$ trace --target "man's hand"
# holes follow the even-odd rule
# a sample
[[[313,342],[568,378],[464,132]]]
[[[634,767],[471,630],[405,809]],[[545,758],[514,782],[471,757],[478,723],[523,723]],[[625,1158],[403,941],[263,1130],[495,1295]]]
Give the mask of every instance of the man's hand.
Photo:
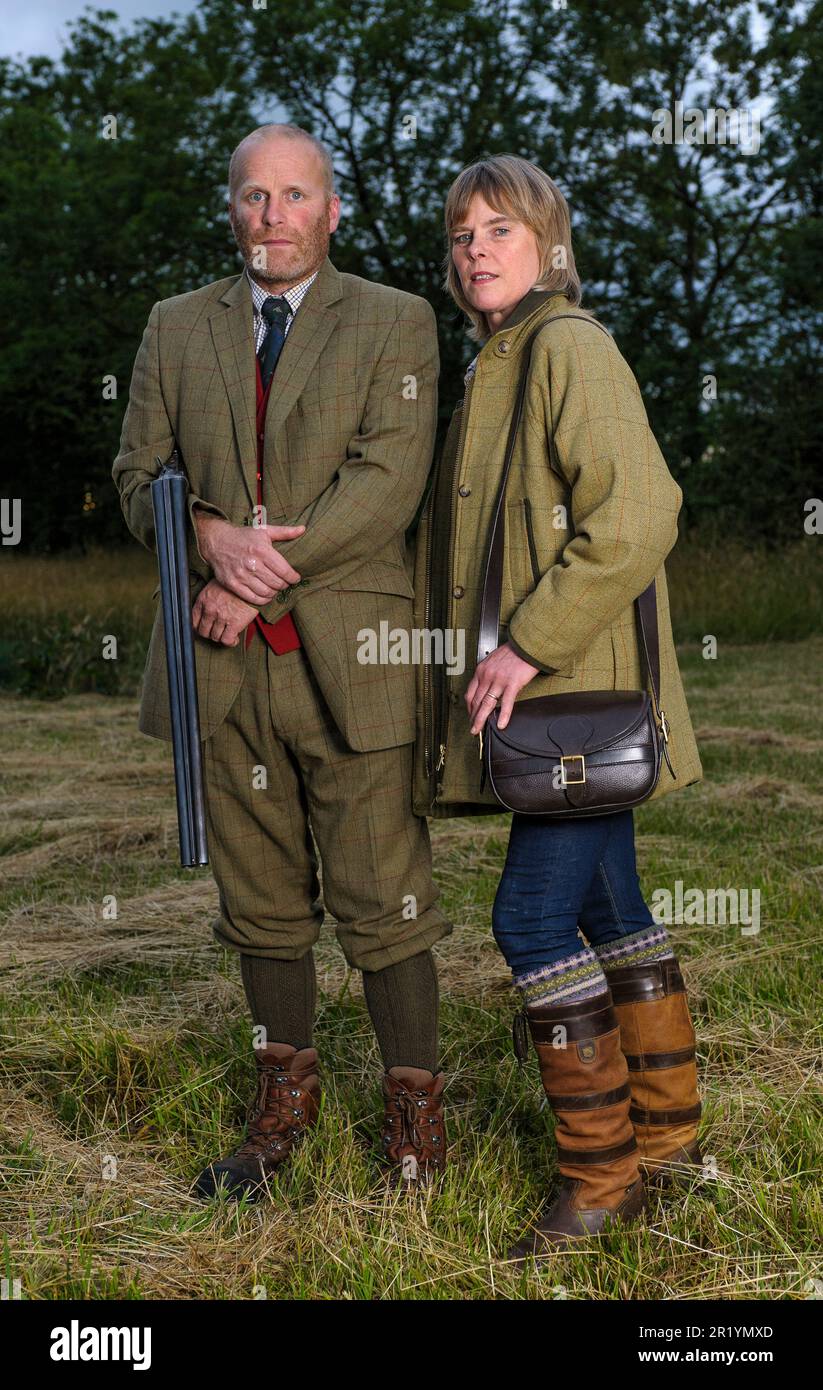
[[[274,549],[273,542],[295,539],[305,531],[305,526],[238,526],[195,508],[194,515],[200,552],[211,568],[219,584],[239,598],[259,608],[269,603],[279,591],[299,582],[301,576],[281,553]]]
[[[465,694],[465,698],[471,723],[471,734],[476,735],[482,730],[489,715],[500,698],[502,704],[497,726],[504,729],[508,723],[517,694],[539,672],[538,668],[520,658],[508,644],[504,642],[479,663]]]
[[[238,645],[240,635],[257,613],[257,608],[243,601],[215,580],[210,580],[199,593],[192,608],[192,623],[195,630],[201,637],[229,646]]]

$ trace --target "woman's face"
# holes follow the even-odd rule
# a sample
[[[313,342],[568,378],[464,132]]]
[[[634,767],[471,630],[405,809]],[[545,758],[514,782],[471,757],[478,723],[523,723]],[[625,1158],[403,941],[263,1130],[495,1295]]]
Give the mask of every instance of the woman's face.
[[[451,253],[464,295],[474,309],[485,313],[491,333],[495,332],[538,279],[540,263],[537,241],[532,231],[521,222],[489,206],[480,194],[476,194],[469,205],[463,222],[452,229],[451,236]]]

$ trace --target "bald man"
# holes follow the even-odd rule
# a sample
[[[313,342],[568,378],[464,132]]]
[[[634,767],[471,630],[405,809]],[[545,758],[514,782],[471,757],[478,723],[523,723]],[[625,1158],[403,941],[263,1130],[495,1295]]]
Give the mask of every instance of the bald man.
[[[149,485],[176,440],[189,477],[190,560],[210,857],[221,900],[214,938],[237,953],[252,1019],[258,1083],[243,1142],[227,1159],[210,1162],[194,1183],[196,1193],[258,1196],[316,1119],[321,1088],[319,1058],[313,1044],[316,986],[313,951],[327,907],[348,965],[360,971],[384,1066],[384,1151],[391,1183],[422,1184],[444,1168],[443,1075],[438,1064],[438,981],[430,947],[453,929],[436,904],[427,821],[412,812],[413,667],[360,661],[363,631],[411,627],[412,595],[405,537],[426,485],[434,443],[438,357],[435,317],[428,302],[335,269],[327,253],[341,213],[329,153],[311,134],[291,125],[272,124],[255,130],[234,149],[229,168],[228,214],[244,265],[242,273],[154,304],[137,356],[114,474],[128,528],[145,546],[156,548]],[[171,738],[161,608],[157,608],[146,668],[138,727],[150,736]]]

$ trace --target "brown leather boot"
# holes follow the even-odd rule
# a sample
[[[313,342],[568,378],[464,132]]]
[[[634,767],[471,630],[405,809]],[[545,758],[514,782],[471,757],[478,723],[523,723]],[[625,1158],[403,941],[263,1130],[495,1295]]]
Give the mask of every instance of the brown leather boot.
[[[621,1030],[621,1045],[628,1064],[632,1096],[630,1114],[638,1141],[641,1169],[648,1185],[659,1190],[700,1176],[704,1161],[696,1138],[702,1108],[698,1093],[695,1053],[696,1040],[681,972],[676,957],[646,964],[612,969],[607,974]]]
[[[382,1085],[385,1105],[383,1140],[384,1153],[391,1166],[387,1174],[388,1186],[412,1192],[430,1184],[434,1178],[446,1169],[446,1141],[443,1114],[444,1072],[433,1075],[426,1070],[396,1065],[383,1077]]]
[[[238,1198],[246,1191],[253,1201],[264,1195],[266,1178],[284,1161],[317,1118],[320,1095],[317,1052],[314,1048],[296,1049],[288,1044],[272,1043],[255,1050],[258,1075],[257,1093],[247,1112],[247,1137],[231,1156],[207,1166],[195,1181],[191,1193],[209,1198],[221,1190],[229,1197]]]
[[[529,1007],[515,1018],[515,1051],[521,1063],[528,1056],[527,1024],[537,1052],[543,1086],[556,1119],[555,1133],[561,1182],[555,1198],[535,1228],[508,1253],[521,1265],[527,1256],[545,1256],[570,1247],[587,1236],[604,1232],[611,1224],[632,1222],[642,1216],[649,1204],[638,1166],[638,1146],[629,1116],[630,1090],[627,1066],[620,1046],[618,1022],[608,989],[591,999],[554,1006]]]

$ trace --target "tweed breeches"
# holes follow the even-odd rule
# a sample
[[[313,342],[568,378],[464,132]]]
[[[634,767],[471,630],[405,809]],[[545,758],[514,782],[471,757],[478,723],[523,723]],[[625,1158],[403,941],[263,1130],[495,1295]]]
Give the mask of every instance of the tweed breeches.
[[[302,648],[277,656],[257,635],[247,651],[243,684],[225,720],[203,744],[210,863],[220,892],[220,915],[212,925],[217,943],[253,956],[298,960],[318,940],[326,908],[335,921],[338,941],[349,966],[372,972],[414,956],[451,932],[452,926],[437,905],[439,895],[432,878],[431,850],[427,820],[412,813],[412,743],[374,751],[352,751],[336,728]]]

